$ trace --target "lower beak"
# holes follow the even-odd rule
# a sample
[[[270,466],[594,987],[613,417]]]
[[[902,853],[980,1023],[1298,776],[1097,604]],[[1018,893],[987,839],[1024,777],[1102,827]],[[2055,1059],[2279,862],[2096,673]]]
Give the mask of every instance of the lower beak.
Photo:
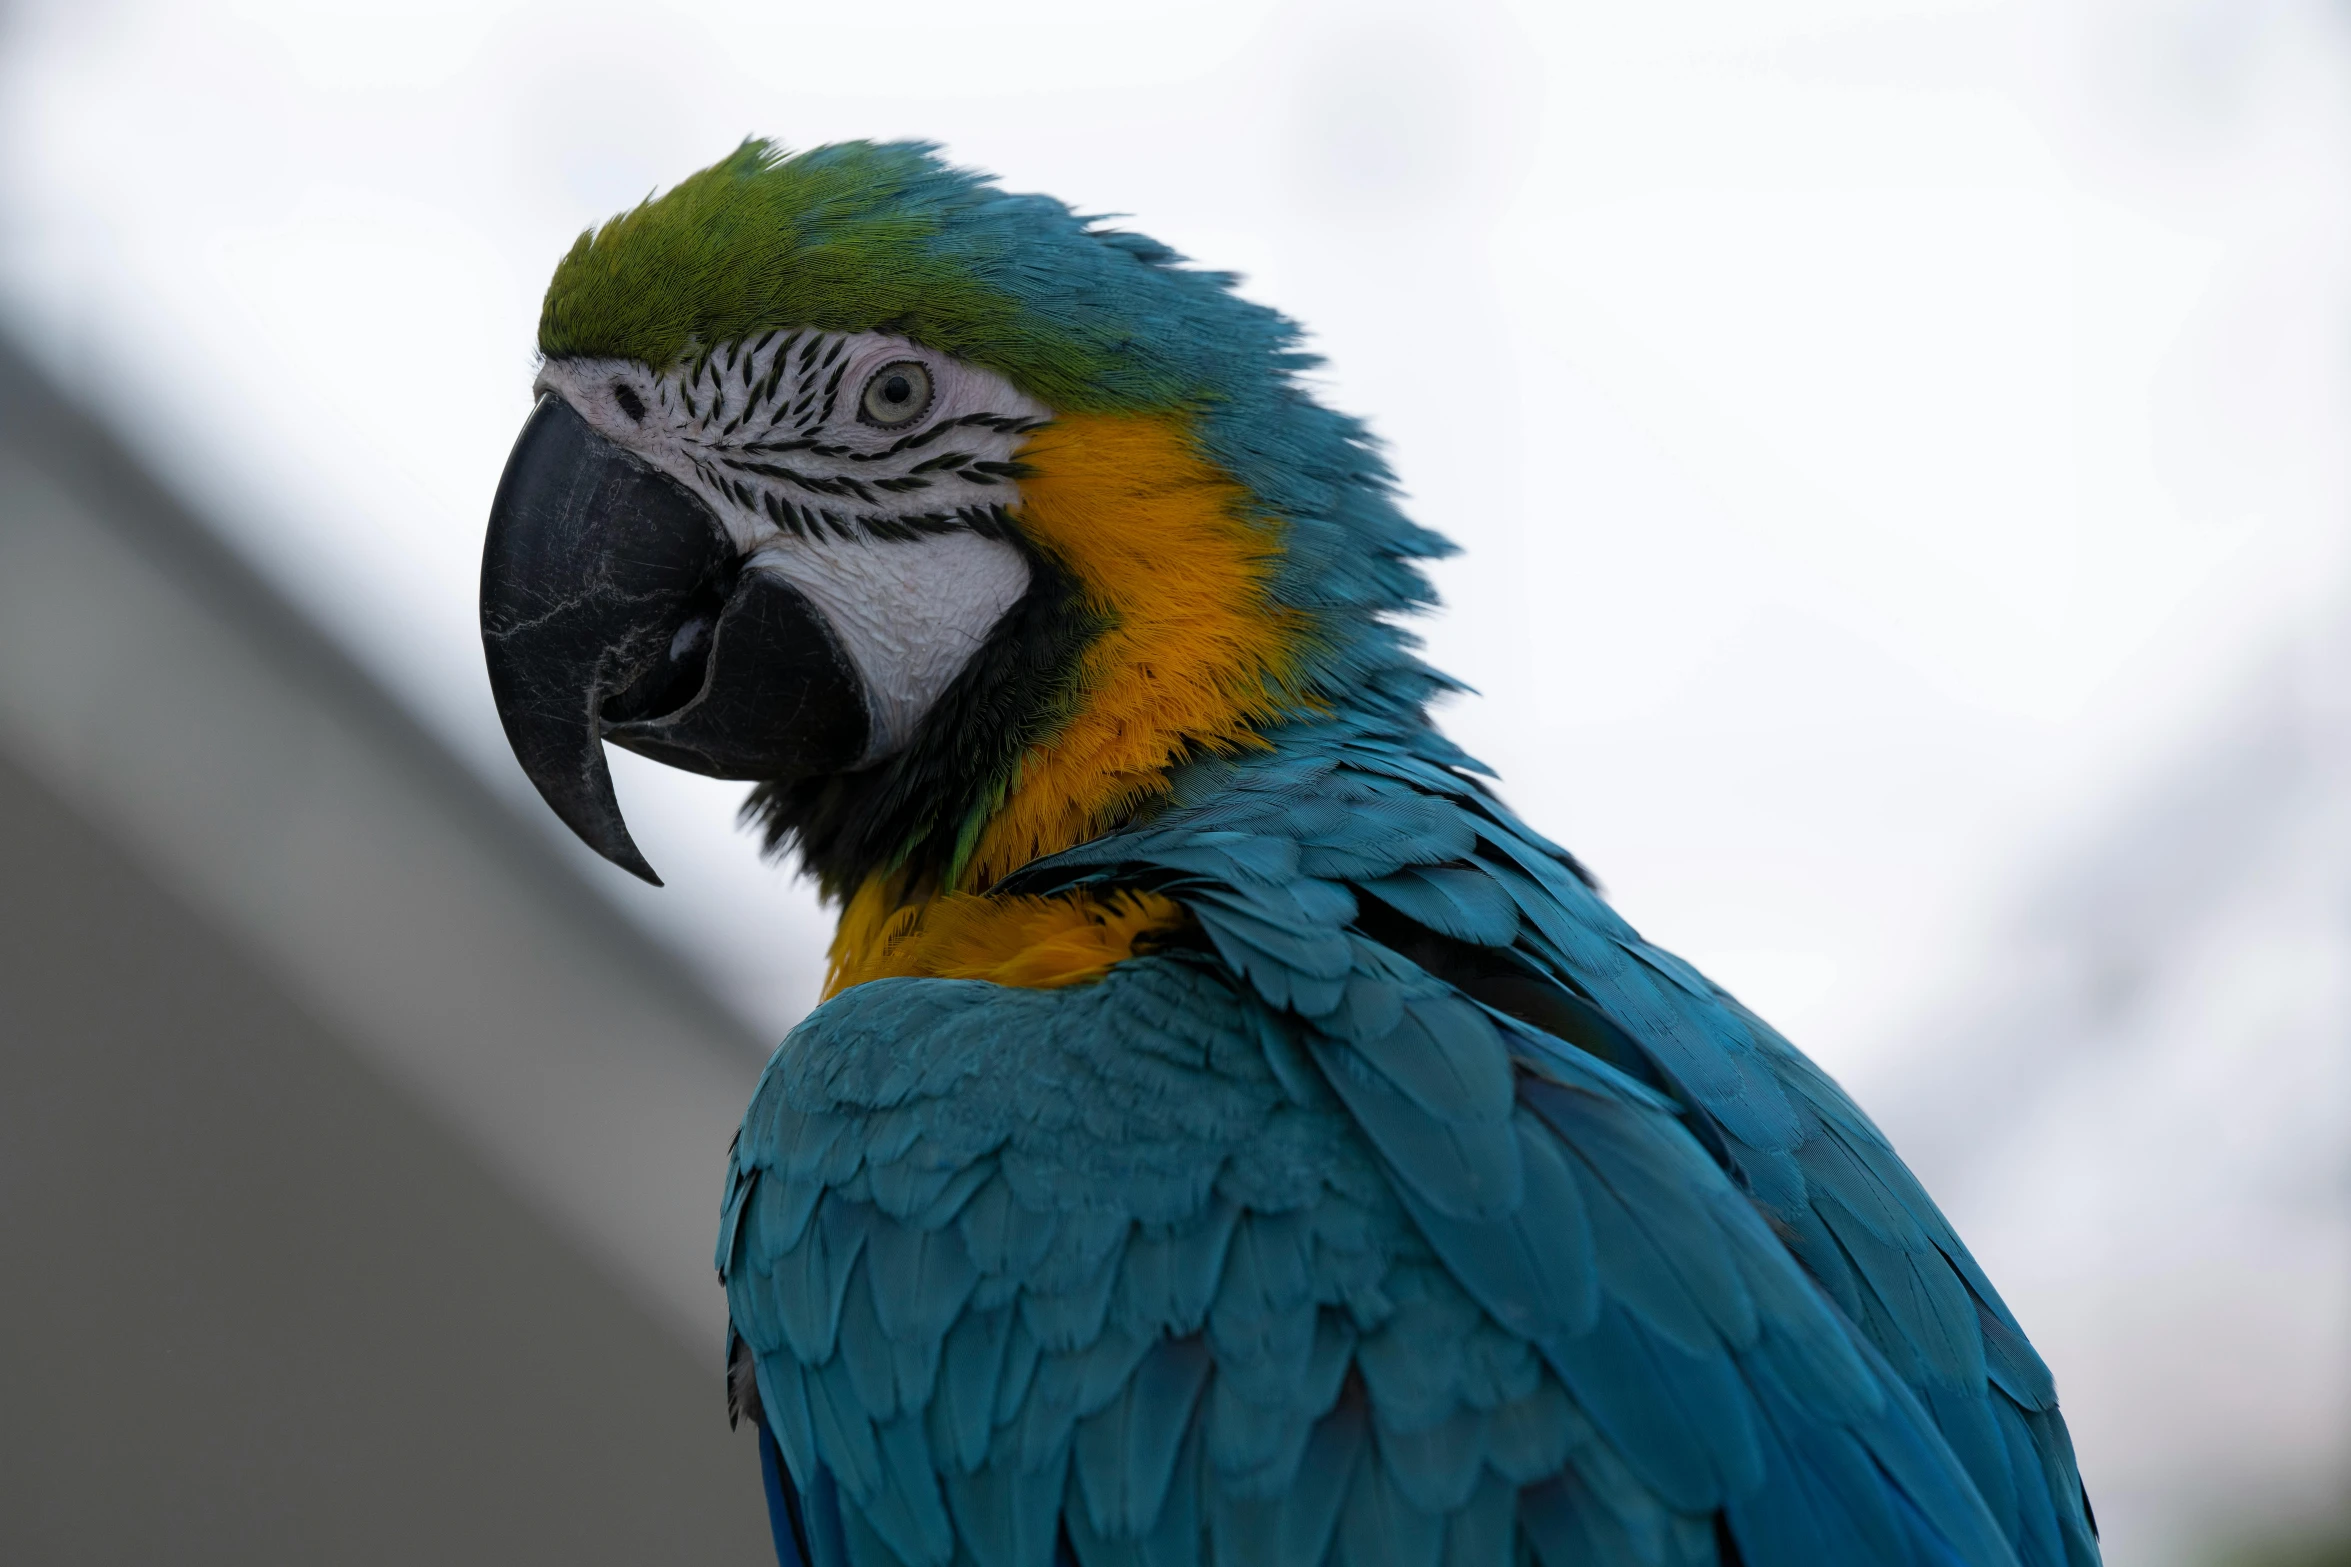
[[[555,813],[599,854],[657,886],[659,879],[636,846],[618,807],[601,742],[606,738],[671,765],[722,778],[784,780],[850,768],[866,748],[869,724],[858,676],[829,625],[801,592],[767,569],[744,569],[734,545],[707,507],[681,485],[594,430],[568,403],[553,393],[543,396],[518,437],[492,505],[480,586],[482,633],[494,699],[517,760]]]

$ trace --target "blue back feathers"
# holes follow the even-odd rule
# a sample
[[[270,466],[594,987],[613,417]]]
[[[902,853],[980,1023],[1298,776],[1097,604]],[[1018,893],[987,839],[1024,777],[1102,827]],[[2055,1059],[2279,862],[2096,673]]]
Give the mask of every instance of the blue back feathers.
[[[1630,1564],[2095,1563],[2096,1547],[2047,1372],[1949,1227],[1851,1101],[1750,1012],[1629,930],[1555,850],[1459,773],[1445,745],[1338,720],[1288,734],[1272,755],[1198,766],[1159,816],[1029,868],[1016,891],[1147,884],[1182,900],[1201,927],[1199,946],[1127,962],[1097,985],[1053,993],[914,979],[859,986],[815,1013],[771,1064],[737,1152],[719,1260],[792,1472],[839,1488],[847,1561],[1044,1567],[1058,1549],[1083,1563]]]

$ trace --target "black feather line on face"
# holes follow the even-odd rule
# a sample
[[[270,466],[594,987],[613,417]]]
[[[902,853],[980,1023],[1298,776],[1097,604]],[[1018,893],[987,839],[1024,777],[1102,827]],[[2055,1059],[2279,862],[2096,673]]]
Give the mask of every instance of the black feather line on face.
[[[743,821],[760,829],[771,855],[794,849],[827,896],[843,900],[868,878],[902,866],[920,879],[943,879],[963,824],[1002,794],[1024,752],[1059,729],[1073,702],[1080,658],[1106,624],[1086,604],[1078,584],[1059,564],[1007,529],[1030,563],[1030,586],[922,719],[907,750],[870,768],[807,780],[757,785],[743,807]]]

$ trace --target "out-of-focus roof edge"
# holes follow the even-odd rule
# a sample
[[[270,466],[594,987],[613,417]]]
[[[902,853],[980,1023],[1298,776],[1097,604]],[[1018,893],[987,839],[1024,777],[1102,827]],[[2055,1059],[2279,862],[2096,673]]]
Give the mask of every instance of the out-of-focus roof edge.
[[[281,672],[302,682],[393,754],[507,871],[557,917],[612,950],[710,1033],[739,1039],[754,1062],[769,1050],[684,962],[640,929],[497,796],[481,778],[344,648],[275,586],[96,414],[79,403],[0,323],[0,443],[37,453],[40,468],[83,493],[94,511],[138,551],[168,569],[174,580],[252,638],[282,655]]]

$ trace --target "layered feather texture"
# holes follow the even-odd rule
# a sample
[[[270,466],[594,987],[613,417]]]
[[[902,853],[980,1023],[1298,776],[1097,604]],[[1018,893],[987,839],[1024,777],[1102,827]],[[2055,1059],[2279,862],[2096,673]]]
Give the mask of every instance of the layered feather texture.
[[[851,988],[811,1016],[770,1066],[735,1156],[720,1264],[791,1472],[839,1491],[846,1562],[1042,1566],[1064,1550],[1081,1563],[1630,1564],[2095,1563],[2097,1552],[2047,1372],[1950,1228],[1853,1104],[1752,1013],[1626,927],[1557,851],[1465,776],[1444,741],[1333,721],[1284,733],[1272,754],[1193,766],[1159,816],[1028,867],[1006,894],[1050,898],[1144,888],[1190,914],[1196,945],[1121,962],[1096,983],[1052,991],[890,979]]]
[[[999,372],[1063,420],[1039,439],[1034,590],[890,769],[766,791],[756,807],[847,904],[836,993],[777,1052],[732,1155],[718,1261],[769,1434],[781,1549],[820,1566],[1247,1567],[1841,1567],[1893,1563],[2090,1567],[2098,1551],[2048,1373],[1967,1251],[1864,1115],[1765,1023],[1617,918],[1569,858],[1514,819],[1425,718],[1443,688],[1394,621],[1429,596],[1416,564],[1445,546],[1405,518],[1364,429],[1308,396],[1295,327],[1162,247],[944,165],[921,147],[836,146],[789,159],[757,143],[575,246],[546,300],[544,351],[669,363],[777,328],[893,332]]]

